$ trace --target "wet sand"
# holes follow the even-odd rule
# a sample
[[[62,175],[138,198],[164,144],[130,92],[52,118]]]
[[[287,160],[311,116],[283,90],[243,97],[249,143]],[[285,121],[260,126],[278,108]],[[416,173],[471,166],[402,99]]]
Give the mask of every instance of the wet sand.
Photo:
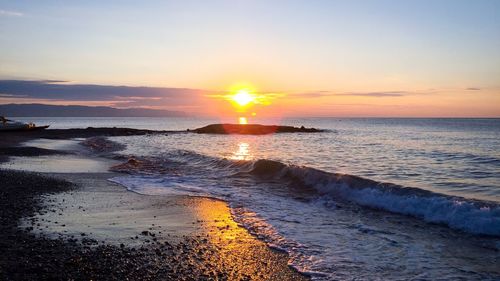
[[[0,279],[24,280],[29,279],[160,280],[303,280],[307,278],[288,266],[286,254],[271,249],[235,223],[225,202],[204,197],[172,196],[145,196],[127,191],[122,187],[106,180],[116,175],[106,171],[54,173],[49,171],[37,174],[8,170],[0,170],[1,186],[0,207],[2,215],[2,226],[0,237],[0,271]],[[45,160],[57,162],[60,155],[47,155]],[[4,144],[0,151],[9,156]],[[65,157],[71,157],[67,151],[61,150]],[[29,157],[19,155],[26,161]]]

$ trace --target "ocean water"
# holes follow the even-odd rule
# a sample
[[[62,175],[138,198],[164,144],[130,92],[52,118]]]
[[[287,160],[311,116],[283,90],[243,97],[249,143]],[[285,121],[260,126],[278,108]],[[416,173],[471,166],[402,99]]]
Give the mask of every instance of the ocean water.
[[[35,120],[39,123],[50,123],[54,128],[116,126],[183,131],[159,135],[115,137],[109,139],[126,145],[126,149],[117,153],[149,163],[145,168],[111,179],[137,193],[152,195],[184,194],[216,197],[228,202],[237,222],[271,246],[289,252],[291,265],[318,280],[436,280],[500,280],[500,119],[349,119],[329,118],[250,120],[260,123],[313,127],[327,129],[325,133],[303,134],[280,134],[260,136],[220,135],[202,135],[185,132],[185,129],[231,120],[212,120],[196,118],[128,118],[56,119]]]

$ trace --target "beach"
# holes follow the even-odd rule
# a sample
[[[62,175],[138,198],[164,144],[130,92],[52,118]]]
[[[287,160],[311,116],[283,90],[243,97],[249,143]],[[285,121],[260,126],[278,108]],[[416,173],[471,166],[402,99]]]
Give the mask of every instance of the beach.
[[[233,1],[48,1],[2,1],[0,10],[0,280],[300,280],[323,281],[368,280],[435,280],[500,281],[500,1],[483,0],[469,1],[369,1]]]
[[[283,280],[409,280],[499,280],[500,232],[498,180],[498,120],[386,119],[290,119],[283,122],[301,130],[295,132],[282,131],[270,134],[259,129],[222,135],[216,130],[197,132],[194,128],[202,128],[210,120],[167,118],[150,119],[136,118],[112,119],[106,118],[70,120],[54,118],[46,121],[54,130],[2,133],[0,152],[3,196],[1,209],[6,211],[2,246],[8,254],[1,258],[2,275],[10,279],[36,279],[30,274],[37,274],[47,279]],[[322,130],[312,133],[302,130],[302,126]],[[131,128],[119,128],[120,123],[127,123]]]
[[[95,146],[81,147],[80,154],[64,149],[18,146],[25,141],[37,141],[40,137],[62,139],[117,135],[145,134],[142,130],[85,130],[76,131],[64,130],[27,134],[12,133],[0,140],[1,160],[4,166],[0,171],[2,227],[0,241],[3,254],[0,258],[0,279],[15,280],[44,279],[107,280],[303,280],[308,278],[288,266],[288,254],[270,248],[234,221],[227,203],[216,199],[181,195],[175,196],[147,196],[128,191],[124,187],[107,180],[119,174],[101,168],[106,166],[121,163],[124,159],[100,159],[95,151],[104,152]],[[84,169],[79,171],[78,161],[82,161]],[[31,167],[35,172],[21,171]],[[164,133],[148,131],[149,134]]]

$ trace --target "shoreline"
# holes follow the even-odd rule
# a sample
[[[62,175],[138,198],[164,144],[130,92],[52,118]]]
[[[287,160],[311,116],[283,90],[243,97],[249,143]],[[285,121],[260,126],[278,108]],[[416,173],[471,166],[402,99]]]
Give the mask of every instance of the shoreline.
[[[202,280],[210,278],[236,280],[307,280],[308,278],[287,264],[288,254],[267,246],[234,221],[227,203],[221,200],[204,197],[178,196],[174,197],[141,195],[128,191],[123,187],[106,180],[114,174],[108,172],[94,173],[33,173],[9,170],[0,170],[3,179],[7,179],[0,191],[3,195],[0,204],[1,210],[9,210],[2,218],[2,228],[1,247],[7,254],[0,258],[0,275],[10,279],[34,279],[38,278],[73,279],[145,279]],[[53,151],[49,149],[9,149],[38,136],[24,137],[0,142],[0,154],[6,157],[12,156],[21,157],[61,154],[71,157],[63,151]]]

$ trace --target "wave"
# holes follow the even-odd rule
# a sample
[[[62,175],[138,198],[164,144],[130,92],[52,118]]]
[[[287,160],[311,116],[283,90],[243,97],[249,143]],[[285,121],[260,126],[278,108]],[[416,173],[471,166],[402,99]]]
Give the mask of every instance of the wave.
[[[321,196],[328,196],[335,200],[346,200],[360,205],[406,215],[417,217],[432,223],[444,224],[452,228],[475,234],[500,236],[500,204],[493,202],[484,201],[442,194],[416,188],[405,187],[389,183],[379,182],[352,175],[345,174],[331,173],[308,167],[291,165],[287,165],[278,161],[266,160],[258,160],[254,162],[252,169],[247,173],[267,177],[271,176],[292,179],[298,182],[305,188],[311,188]]]
[[[114,152],[122,150],[126,148],[126,145],[113,141],[112,141],[107,138],[98,136],[96,137],[92,137],[88,138],[81,142],[79,143],[82,145],[87,147],[91,150],[96,153],[107,153]]]
[[[407,187],[389,183],[380,182],[353,175],[328,172],[309,167],[282,163],[278,161],[263,159],[253,161],[245,160],[233,160],[208,156],[185,150],[177,150],[164,155],[143,159],[131,160],[123,166],[117,166],[136,174],[137,168],[144,169],[145,174],[151,174],[151,172],[184,174],[186,170],[194,171],[195,175],[213,178],[237,177],[247,175],[265,180],[271,178],[296,183],[293,185],[304,189],[321,199],[349,201],[363,206],[416,217],[431,223],[443,224],[455,229],[474,234],[496,236],[500,236],[500,207],[499,203],[447,195],[417,188]],[[138,163],[144,163],[143,167]],[[114,169],[123,172],[124,170]]]

